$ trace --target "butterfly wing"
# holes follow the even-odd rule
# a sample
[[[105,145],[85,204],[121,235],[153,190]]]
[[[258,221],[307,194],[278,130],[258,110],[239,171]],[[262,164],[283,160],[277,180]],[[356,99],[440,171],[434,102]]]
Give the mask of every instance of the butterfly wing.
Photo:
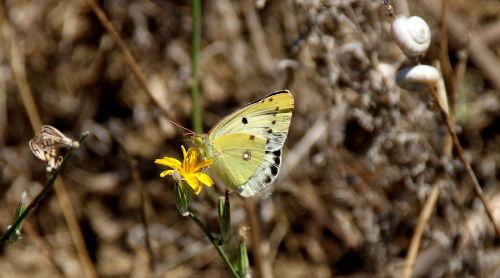
[[[281,163],[282,148],[287,136],[295,101],[289,91],[285,90],[273,93],[236,111],[225,118],[214,127],[209,134],[208,141],[212,146],[212,150],[214,162],[213,170],[223,181],[226,185],[235,190],[244,197],[252,196],[271,184],[276,179]]]
[[[215,172],[220,179],[233,190],[239,190],[239,186],[245,183],[253,177],[255,172],[261,165],[264,158],[264,148],[266,140],[264,137],[260,136],[250,135],[246,133],[232,133],[219,136],[213,145],[214,151],[217,155],[213,165],[210,169]]]

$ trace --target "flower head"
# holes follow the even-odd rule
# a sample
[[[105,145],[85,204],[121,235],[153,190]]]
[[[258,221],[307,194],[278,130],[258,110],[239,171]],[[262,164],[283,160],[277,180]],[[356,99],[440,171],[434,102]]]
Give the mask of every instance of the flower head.
[[[188,185],[192,188],[197,195],[201,192],[203,183],[210,188],[213,184],[213,180],[205,173],[199,172],[214,162],[211,160],[204,160],[200,159],[200,150],[196,148],[189,148],[187,153],[183,145],[181,146],[184,158],[182,162],[174,158],[169,157],[165,157],[161,159],[156,159],[155,163],[167,166],[173,169],[164,171],[160,173],[160,177],[164,177],[170,174],[177,182],[186,181]]]

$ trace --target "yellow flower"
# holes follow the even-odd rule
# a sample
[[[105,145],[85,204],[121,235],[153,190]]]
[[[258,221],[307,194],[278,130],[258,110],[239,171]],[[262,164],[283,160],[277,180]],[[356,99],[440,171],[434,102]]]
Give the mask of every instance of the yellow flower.
[[[179,182],[185,180],[198,196],[202,189],[202,184],[211,187],[213,183],[212,179],[205,173],[199,171],[213,163],[213,160],[200,160],[199,157],[200,153],[199,149],[193,148],[189,148],[187,153],[183,145],[181,146],[184,158],[182,162],[174,158],[169,157],[165,157],[162,159],[156,159],[155,163],[167,166],[173,169],[167,170],[160,173],[160,177],[164,177],[171,174],[175,180]]]

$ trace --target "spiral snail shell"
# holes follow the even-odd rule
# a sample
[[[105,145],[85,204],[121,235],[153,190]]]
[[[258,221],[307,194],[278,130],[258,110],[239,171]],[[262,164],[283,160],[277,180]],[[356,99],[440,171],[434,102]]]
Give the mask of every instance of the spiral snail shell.
[[[428,25],[422,18],[417,16],[413,16],[408,18],[404,16],[399,16],[392,22],[392,34],[393,38],[398,45],[408,57],[413,57],[423,55],[427,50],[430,44],[431,40],[431,36],[430,29]]]

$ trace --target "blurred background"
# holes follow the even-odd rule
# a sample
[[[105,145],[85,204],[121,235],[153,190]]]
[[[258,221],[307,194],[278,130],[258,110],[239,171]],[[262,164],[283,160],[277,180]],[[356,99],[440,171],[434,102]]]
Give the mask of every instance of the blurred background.
[[[200,82],[204,131],[235,109],[278,89],[289,89],[295,97],[295,110],[284,152],[284,164],[271,196],[258,197],[249,211],[240,197],[232,195],[232,221],[235,235],[242,226],[249,226],[249,216],[255,216],[259,224],[259,242],[249,240],[250,263],[255,277],[372,277],[399,277],[424,203],[435,186],[440,188],[439,196],[423,233],[413,273],[414,277],[500,277],[500,248],[493,229],[460,161],[448,150],[447,131],[437,107],[428,93],[404,91],[394,84],[394,72],[411,63],[391,39],[390,25],[393,20],[382,1],[242,0],[202,1],[202,33],[200,59]],[[31,201],[47,182],[44,163],[34,157],[27,145],[40,123],[50,124],[76,140],[86,129],[91,133],[66,166],[57,187],[28,218],[23,228],[23,239],[0,250],[0,277],[149,277],[229,277],[217,253],[194,223],[181,216],[175,207],[172,180],[158,177],[162,169],[152,162],[163,156],[181,157],[180,145],[189,141],[169,119],[191,129],[192,98],[190,93],[192,16],[191,1],[99,1],[94,4],[107,17],[140,67],[148,93],[137,79],[125,54],[97,15],[91,0],[55,1],[2,0],[0,12],[0,226],[3,231],[10,224],[21,193],[26,190]],[[498,220],[500,216],[500,58],[500,2],[491,0],[448,0],[445,14],[441,13],[442,1],[394,1],[397,14],[406,3],[411,15],[419,15],[431,26],[432,40],[430,49],[420,63],[434,65],[441,63],[459,139]],[[206,190],[193,200],[191,207],[214,231],[217,227],[216,197],[224,192],[219,185],[213,190]],[[143,205],[154,257],[154,269],[145,242]],[[70,230],[76,228],[82,236],[78,241]]]

